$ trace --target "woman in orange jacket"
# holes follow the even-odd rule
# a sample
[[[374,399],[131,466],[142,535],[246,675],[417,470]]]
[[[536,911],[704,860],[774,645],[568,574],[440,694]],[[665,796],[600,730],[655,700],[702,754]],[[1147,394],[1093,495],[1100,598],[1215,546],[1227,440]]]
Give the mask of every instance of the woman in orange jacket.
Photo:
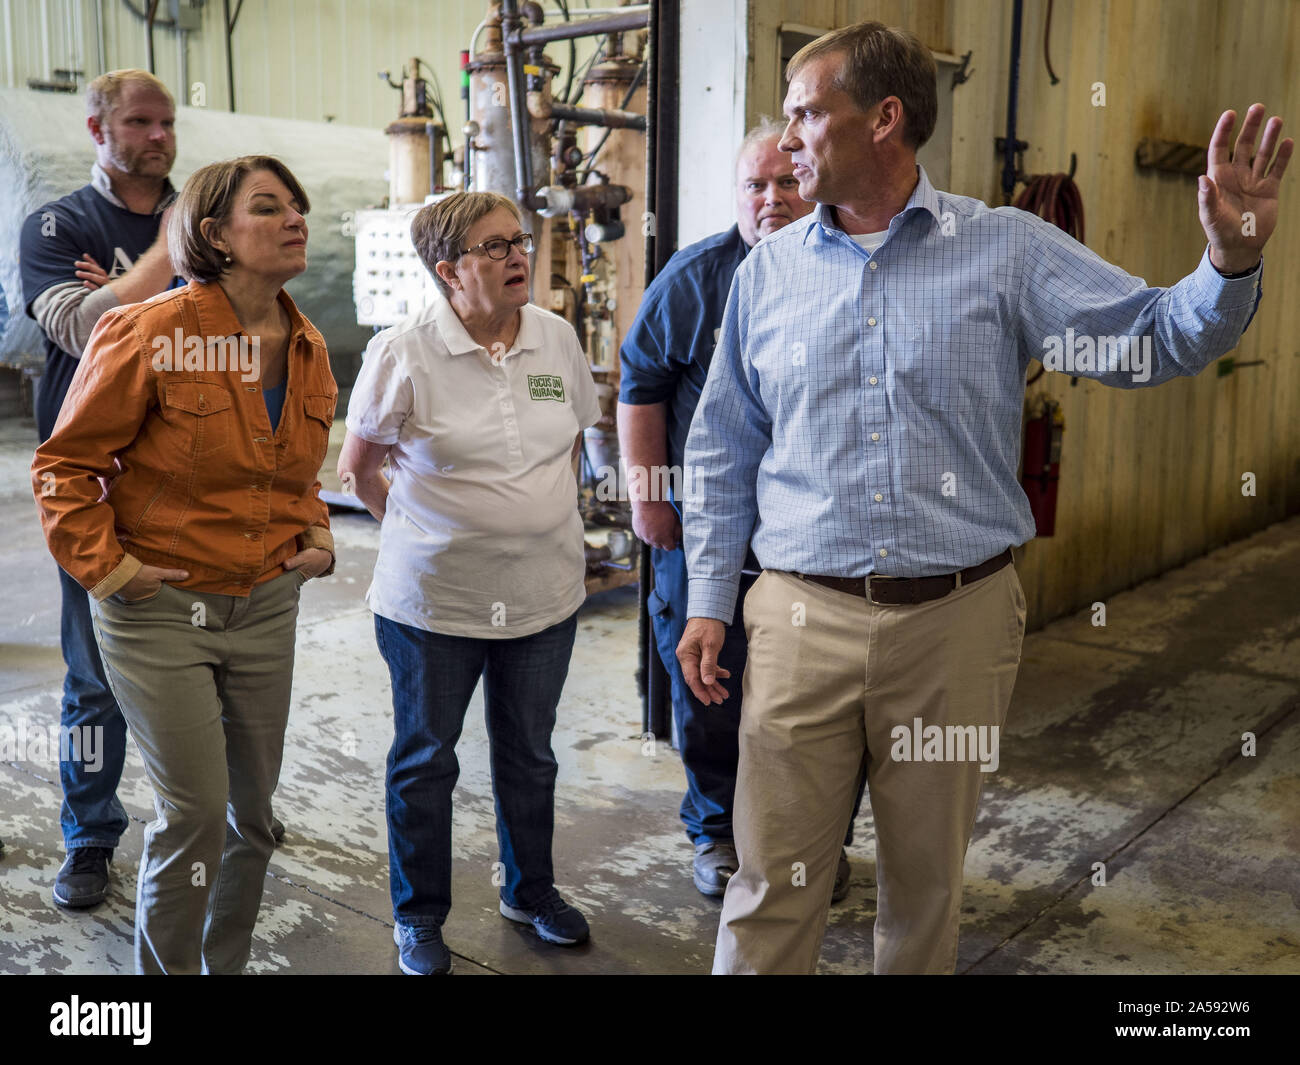
[[[61,566],[89,591],[103,664],[155,790],[156,819],[146,828],[138,891],[135,948],[138,973],[241,972],[247,959],[273,841],[270,799],[278,778],[289,705],[299,592],[304,581],[333,571],[333,542],[317,475],[325,457],[337,394],[323,339],[282,288],[306,268],[308,197],[290,171],[274,157],[254,156],[208,165],[189,178],[177,201],[167,230],[171,259],[189,285],[103,314],[91,336],[52,435],[35,453],[33,484],[49,549]]]

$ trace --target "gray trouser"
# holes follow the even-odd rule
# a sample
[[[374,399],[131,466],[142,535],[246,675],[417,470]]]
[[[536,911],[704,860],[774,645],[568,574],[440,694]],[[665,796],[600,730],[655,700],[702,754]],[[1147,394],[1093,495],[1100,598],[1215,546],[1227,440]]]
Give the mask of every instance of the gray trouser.
[[[275,843],[271,834],[271,796],[278,780],[290,699],[299,593],[304,580],[296,569],[255,587],[248,598],[189,591],[164,584],[154,597],[128,604],[113,596],[92,605],[97,638],[107,675],[154,788],[157,818],[145,830],[136,909],[135,953],[137,973],[239,973],[247,962],[266,872]]]

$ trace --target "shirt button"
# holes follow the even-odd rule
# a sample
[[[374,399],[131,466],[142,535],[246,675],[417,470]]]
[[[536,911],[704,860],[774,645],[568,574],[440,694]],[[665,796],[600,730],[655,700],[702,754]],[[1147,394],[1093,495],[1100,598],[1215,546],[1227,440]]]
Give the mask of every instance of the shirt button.
[[[877,376],[871,376],[869,379],[869,383],[872,385],[876,385],[878,382]]]
[[[882,558],[887,557],[888,551],[883,548],[879,550],[879,556]]]
[[[878,269],[878,265],[876,261],[873,260],[869,262],[869,269],[874,270]]]
[[[871,441],[879,441],[880,437],[879,433],[871,433]]]
[[[875,501],[879,502],[883,500],[883,495],[880,493],[876,493],[874,496]]]
[[[868,317],[868,325],[874,327],[877,323],[876,317]]]

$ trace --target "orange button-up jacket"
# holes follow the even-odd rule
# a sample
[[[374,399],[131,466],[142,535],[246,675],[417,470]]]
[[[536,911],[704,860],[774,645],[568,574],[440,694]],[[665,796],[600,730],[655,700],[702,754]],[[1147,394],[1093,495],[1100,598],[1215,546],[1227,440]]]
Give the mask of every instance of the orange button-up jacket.
[[[119,590],[146,564],[188,570],[189,579],[169,583],[199,591],[246,597],[252,587],[283,572],[283,561],[309,546],[335,550],[318,478],[326,453],[337,397],[324,339],[282,289],[278,298],[291,317],[287,388],[279,426],[273,434],[259,378],[235,353],[243,330],[221,286],[193,282],[147,301],[105,311],[88,342],[51,437],[38,448],[32,468],[33,485],[47,542],[56,561],[98,601]]]

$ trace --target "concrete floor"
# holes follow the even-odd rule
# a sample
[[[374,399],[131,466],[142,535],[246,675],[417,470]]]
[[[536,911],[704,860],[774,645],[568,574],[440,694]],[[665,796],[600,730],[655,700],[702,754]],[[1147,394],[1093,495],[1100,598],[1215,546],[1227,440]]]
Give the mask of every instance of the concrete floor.
[[[959,972],[988,973],[1298,973],[1300,965],[1300,521],[1297,517],[1108,601],[1108,627],[1094,629],[1086,612],[1029,635],[997,771],[988,781],[967,862]],[[455,808],[454,904],[444,933],[459,974],[598,972],[703,973],[709,970],[720,904],[697,894],[690,881],[690,849],[676,817],[683,772],[671,748],[642,751],[635,685],[636,589],[625,588],[593,597],[585,606],[554,742],[559,763],[555,851],[558,885],[591,919],[593,941],[576,951],[547,946],[497,914],[491,876],[497,854],[480,698],[476,697],[458,750],[462,767]],[[387,882],[382,769],[391,734],[388,684],[363,598],[377,547],[377,527],[366,516],[337,516],[338,572],[304,590],[286,759],[274,806],[289,830],[271,865],[249,970],[260,973],[396,973]],[[132,746],[120,794],[133,822],[114,861],[111,899],[91,912],[63,913],[50,902],[50,885],[62,860],[57,763],[40,759],[0,763],[0,972],[126,973],[131,971],[133,903],[143,824],[152,817],[152,794]],[[62,667],[58,644],[59,589],[27,488],[31,426],[0,424],[0,526],[8,531],[0,571],[10,607],[0,615],[0,726],[57,724]],[[872,822],[867,804],[858,823],[852,894],[833,910],[820,965],[824,973],[870,972],[875,898]],[[1257,755],[1242,757],[1241,736],[1257,735]],[[1106,886],[1093,884],[1094,862],[1105,862]]]

